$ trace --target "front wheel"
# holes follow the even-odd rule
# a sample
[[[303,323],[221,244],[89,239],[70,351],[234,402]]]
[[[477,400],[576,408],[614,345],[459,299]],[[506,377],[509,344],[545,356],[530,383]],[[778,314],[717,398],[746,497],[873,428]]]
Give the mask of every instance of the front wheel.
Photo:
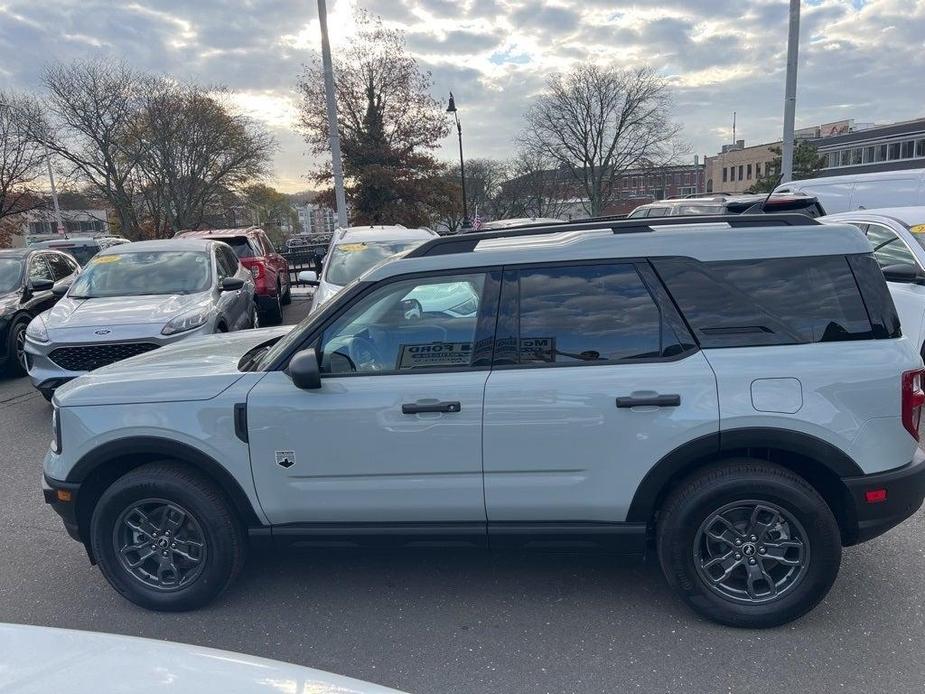
[[[7,349],[7,360],[6,369],[8,374],[12,376],[19,376],[27,373],[27,367],[25,349],[26,330],[28,325],[28,318],[24,317],[20,317],[15,320],[9,329]]]
[[[803,616],[824,598],[837,576],[841,557],[840,529],[828,505],[806,481],[782,467],[750,459],[727,461],[692,476],[678,487],[664,503],[657,529],[658,556],[666,579],[688,605],[704,617],[729,626],[756,628],[774,627]]]
[[[230,585],[243,566],[246,546],[243,532],[229,504],[213,483],[194,470],[173,463],[154,463],[141,466],[121,477],[104,492],[93,512],[90,531],[91,546],[105,578],[121,595],[139,606],[158,611],[178,611],[196,609],[211,601]]]

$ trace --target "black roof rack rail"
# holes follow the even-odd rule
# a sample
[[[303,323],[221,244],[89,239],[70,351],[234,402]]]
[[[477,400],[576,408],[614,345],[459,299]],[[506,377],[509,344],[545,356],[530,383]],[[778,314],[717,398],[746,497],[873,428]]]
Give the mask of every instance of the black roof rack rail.
[[[724,223],[733,228],[743,228],[769,226],[800,226],[821,224],[816,219],[797,213],[783,214],[695,215],[609,220],[585,220],[533,226],[515,227],[495,231],[477,232],[436,238],[412,249],[405,257],[409,258],[471,252],[480,241],[487,240],[562,233],[574,231],[597,231],[608,228],[615,234],[645,233],[654,231],[654,227]]]

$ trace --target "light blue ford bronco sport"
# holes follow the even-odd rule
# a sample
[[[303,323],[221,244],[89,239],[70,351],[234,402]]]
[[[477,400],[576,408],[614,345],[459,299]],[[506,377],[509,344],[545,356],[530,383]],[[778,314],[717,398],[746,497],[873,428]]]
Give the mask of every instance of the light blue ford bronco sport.
[[[769,627],[800,617],[823,598],[837,576],[842,548],[879,535],[916,512],[925,496],[925,458],[917,443],[924,395],[919,347],[903,337],[885,281],[863,234],[849,225],[818,226],[805,216],[738,216],[583,222],[438,238],[376,266],[287,334],[279,329],[205,338],[163,348],[95,371],[58,389],[54,404],[54,442],[44,462],[44,494],[117,592],[139,605],[158,610],[196,609],[218,596],[240,572],[250,542],[292,544],[484,545],[493,548],[598,549],[641,557],[655,550],[668,583],[701,615],[732,626]]]

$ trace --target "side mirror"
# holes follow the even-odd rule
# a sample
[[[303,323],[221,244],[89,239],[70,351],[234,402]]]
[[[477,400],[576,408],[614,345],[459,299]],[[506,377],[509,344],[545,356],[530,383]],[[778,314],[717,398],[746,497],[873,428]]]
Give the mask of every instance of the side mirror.
[[[52,289],[52,294],[56,297],[60,298],[64,296],[71,287],[71,282],[55,285]]]
[[[54,286],[54,281],[42,278],[37,278],[29,281],[29,289],[34,292],[38,292],[51,290]]]
[[[236,277],[227,277],[221,281],[220,292],[239,290],[243,288],[245,283],[243,279]]]
[[[901,283],[916,283],[921,277],[919,270],[916,265],[909,263],[900,263],[883,267],[882,270],[884,276],[887,281]]]
[[[320,370],[317,355],[314,348],[309,348],[298,352],[292,357],[289,363],[288,372],[295,386],[301,389],[317,389],[321,387],[321,383]]]
[[[299,282],[307,284],[311,286],[318,286],[319,284],[318,273],[314,271],[300,271],[297,278]]]

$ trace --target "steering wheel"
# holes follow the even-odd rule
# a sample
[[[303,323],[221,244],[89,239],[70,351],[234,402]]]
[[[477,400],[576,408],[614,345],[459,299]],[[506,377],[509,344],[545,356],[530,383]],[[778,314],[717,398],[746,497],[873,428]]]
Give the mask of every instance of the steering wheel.
[[[355,371],[360,372],[380,371],[383,370],[383,360],[379,351],[373,342],[368,337],[357,335],[350,339],[347,345],[347,349],[348,355],[354,366]]]

